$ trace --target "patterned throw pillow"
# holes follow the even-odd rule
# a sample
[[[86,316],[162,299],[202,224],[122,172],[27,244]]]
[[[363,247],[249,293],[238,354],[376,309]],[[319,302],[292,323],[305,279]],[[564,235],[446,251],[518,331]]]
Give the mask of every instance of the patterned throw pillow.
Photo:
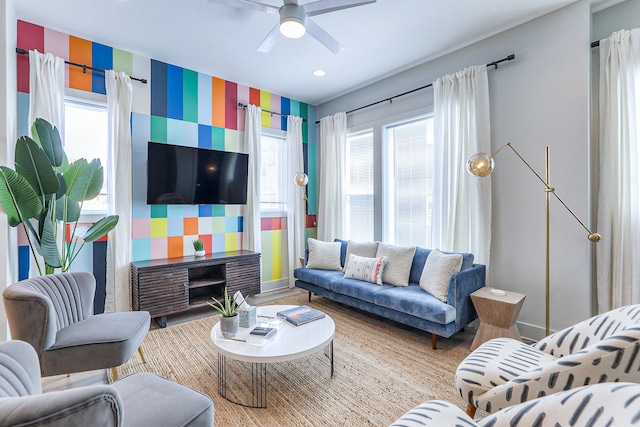
[[[419,284],[421,288],[440,300],[446,303],[448,298],[448,291],[451,275],[456,272],[460,271],[462,263],[462,255],[458,254],[444,254],[438,249],[433,249],[428,256],[423,269]]]
[[[344,270],[346,271],[350,254],[354,254],[363,257],[372,258],[376,257],[379,242],[357,242],[349,240],[347,246],[345,261],[345,265]]]
[[[372,258],[362,257],[354,254],[350,254],[344,276],[344,278],[351,278],[370,282],[378,285],[382,285],[382,277],[387,264],[388,259],[386,257]]]
[[[340,261],[341,242],[324,242],[312,238],[308,238],[308,246],[309,250],[306,268],[341,271],[342,267]]]

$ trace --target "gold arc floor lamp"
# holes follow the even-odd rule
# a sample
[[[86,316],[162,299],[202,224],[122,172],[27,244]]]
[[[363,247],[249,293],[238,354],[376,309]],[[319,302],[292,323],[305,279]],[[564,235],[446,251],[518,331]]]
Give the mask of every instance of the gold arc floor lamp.
[[[485,177],[491,174],[494,169],[494,158],[504,147],[509,147],[537,178],[542,182],[545,187],[546,209],[546,246],[545,269],[545,276],[546,284],[545,288],[546,296],[546,335],[550,335],[550,228],[550,194],[553,194],[556,198],[579,223],[587,231],[589,240],[594,243],[600,241],[601,237],[598,233],[591,231],[577,216],[567,205],[549,184],[549,147],[545,148],[545,178],[544,180],[510,143],[507,143],[491,154],[485,153],[477,153],[470,157],[467,162],[467,169],[470,174],[477,177]]]

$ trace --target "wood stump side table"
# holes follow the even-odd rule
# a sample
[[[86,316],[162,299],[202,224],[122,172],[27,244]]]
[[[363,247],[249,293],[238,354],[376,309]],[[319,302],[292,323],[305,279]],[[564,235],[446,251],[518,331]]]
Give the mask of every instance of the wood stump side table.
[[[492,287],[483,287],[470,295],[472,301],[479,317],[480,324],[473,341],[470,350],[474,350],[483,343],[493,338],[506,337],[521,340],[520,334],[515,323],[525,299],[526,295],[519,293],[508,291],[503,291],[507,294],[503,296],[491,294]]]

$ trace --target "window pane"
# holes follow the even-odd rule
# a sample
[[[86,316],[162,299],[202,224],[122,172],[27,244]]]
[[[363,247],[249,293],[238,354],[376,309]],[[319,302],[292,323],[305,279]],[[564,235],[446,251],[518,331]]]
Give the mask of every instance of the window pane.
[[[261,138],[260,193],[260,201],[261,211],[285,211],[286,196],[282,179],[281,174],[285,167],[284,160],[284,152],[285,142],[284,138],[267,135],[263,134]]]
[[[96,158],[100,159],[104,170],[104,178],[102,190],[97,198],[83,202],[83,212],[94,211],[107,212],[108,208],[107,191],[108,132],[108,125],[106,105],[102,104],[65,99],[65,124],[64,147],[70,163],[83,157],[89,162]]]
[[[373,135],[372,130],[347,136],[345,201],[345,217],[346,221],[345,232],[345,238],[357,241],[374,241],[374,225],[373,194],[374,190]]]
[[[386,240],[399,245],[416,245],[427,247],[430,240],[432,189],[433,175],[433,117],[427,117],[386,127],[386,132],[388,148],[389,170],[389,180],[387,190],[388,199],[386,204],[389,208]]]

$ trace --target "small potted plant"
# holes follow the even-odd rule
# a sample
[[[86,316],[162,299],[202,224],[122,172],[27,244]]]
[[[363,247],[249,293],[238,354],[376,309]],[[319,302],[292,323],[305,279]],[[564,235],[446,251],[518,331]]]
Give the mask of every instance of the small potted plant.
[[[195,256],[204,256],[205,254],[203,241],[200,239],[196,239],[194,240],[193,241],[193,245],[195,252]]]
[[[224,293],[224,298],[223,303],[214,297],[211,298],[215,303],[209,302],[207,303],[220,313],[222,317],[220,319],[220,329],[223,337],[228,338],[234,337],[238,330],[239,324],[239,318],[238,314],[239,304],[237,304],[236,300],[228,295],[228,291],[225,286]]]

